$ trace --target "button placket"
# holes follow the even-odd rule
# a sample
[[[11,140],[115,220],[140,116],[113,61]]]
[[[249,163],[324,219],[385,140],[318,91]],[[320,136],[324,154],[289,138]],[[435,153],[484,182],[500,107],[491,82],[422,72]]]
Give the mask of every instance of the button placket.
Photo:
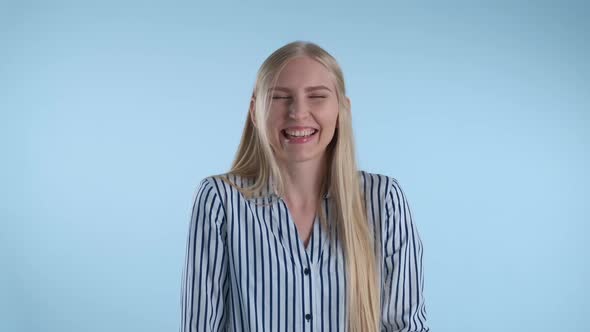
[[[316,294],[314,286],[315,284],[311,268],[313,267],[311,261],[310,257],[306,255],[306,262],[303,269],[304,280],[303,281],[306,286],[309,287],[308,291],[306,295],[306,309],[304,317],[305,319],[305,323],[308,324],[312,332],[314,329],[313,322],[311,321],[314,310],[314,303],[315,305],[314,297]]]

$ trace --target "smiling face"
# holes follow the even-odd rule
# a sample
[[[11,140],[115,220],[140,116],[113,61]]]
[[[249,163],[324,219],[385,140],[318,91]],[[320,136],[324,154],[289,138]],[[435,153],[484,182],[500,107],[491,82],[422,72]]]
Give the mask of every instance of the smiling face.
[[[327,147],[334,137],[338,116],[338,102],[332,77],[327,69],[320,63],[308,57],[303,56],[291,59],[280,73],[275,87],[269,93],[272,100],[270,106],[267,125],[270,143],[278,161],[287,163],[302,162],[312,160],[321,161]]]

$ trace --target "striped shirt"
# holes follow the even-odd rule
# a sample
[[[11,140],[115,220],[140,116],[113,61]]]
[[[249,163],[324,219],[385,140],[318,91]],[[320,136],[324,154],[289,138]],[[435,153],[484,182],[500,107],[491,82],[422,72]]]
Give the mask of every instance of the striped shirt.
[[[271,190],[267,190],[262,197],[247,199],[235,188],[217,178],[211,176],[203,179],[195,192],[187,239],[185,263],[182,274],[181,295],[181,331],[347,331],[347,321],[345,316],[346,294],[345,261],[339,241],[334,237],[333,247],[329,242],[328,232],[337,232],[337,227],[330,222],[330,192],[321,197],[329,226],[326,231],[316,217],[307,247],[303,245],[285,201]],[[385,175],[359,171],[370,230],[374,237],[374,251],[380,261],[378,265],[381,290],[381,331],[428,331],[425,303],[423,294],[422,243],[405,195],[396,179]],[[238,186],[249,186],[253,181],[226,174]]]

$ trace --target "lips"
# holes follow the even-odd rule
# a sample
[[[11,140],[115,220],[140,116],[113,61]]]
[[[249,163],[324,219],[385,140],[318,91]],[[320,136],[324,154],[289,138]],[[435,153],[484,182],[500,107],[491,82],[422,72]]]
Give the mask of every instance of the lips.
[[[287,133],[287,130],[281,130],[281,134],[286,138],[288,139],[307,138],[314,136],[318,131],[317,129],[313,129],[309,128],[306,130],[311,131],[311,133],[307,135],[291,135]],[[288,130],[291,132],[293,132],[294,131]],[[298,132],[303,132],[303,130]]]
[[[312,134],[311,135],[303,136],[293,136],[286,133],[284,129],[283,131],[282,129],[281,134],[283,140],[283,144],[291,145],[293,146],[297,146],[302,144],[306,144],[310,142],[316,141],[319,134],[319,130],[314,130]]]

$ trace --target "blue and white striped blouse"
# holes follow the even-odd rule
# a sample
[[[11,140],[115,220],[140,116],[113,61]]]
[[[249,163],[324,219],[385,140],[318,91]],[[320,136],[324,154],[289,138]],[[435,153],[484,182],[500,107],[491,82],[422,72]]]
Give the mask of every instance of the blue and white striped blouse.
[[[303,245],[285,202],[269,189],[262,198],[246,199],[239,191],[221,180],[210,176],[202,180],[194,196],[181,285],[181,331],[347,331],[347,321],[344,315],[346,303],[345,263],[339,241],[330,246],[327,231],[336,232],[336,227],[323,228],[317,215],[307,248]],[[370,227],[375,237],[375,251],[380,260],[381,296],[381,331],[428,331],[425,303],[423,294],[422,243],[405,195],[396,179],[380,174],[359,171]],[[330,224],[330,193],[323,196],[322,205]],[[239,186],[245,186],[252,183],[233,175],[228,177]],[[265,199],[271,206],[255,205]]]

